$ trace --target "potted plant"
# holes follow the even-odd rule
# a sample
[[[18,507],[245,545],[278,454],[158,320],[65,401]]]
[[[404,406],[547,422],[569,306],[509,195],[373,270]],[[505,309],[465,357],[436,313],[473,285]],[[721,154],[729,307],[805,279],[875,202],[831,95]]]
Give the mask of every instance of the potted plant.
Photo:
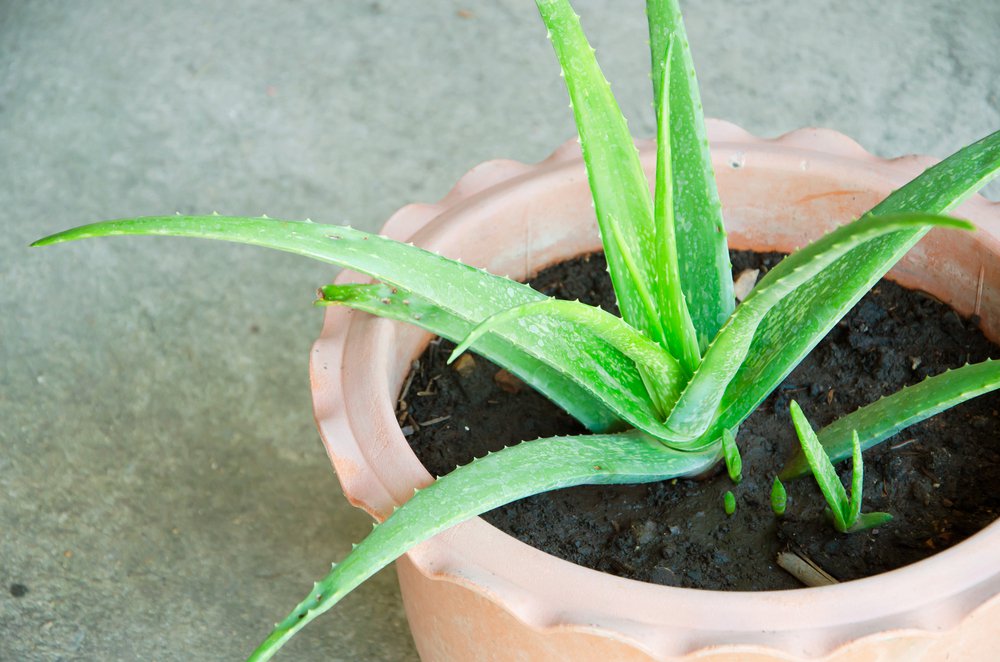
[[[933,226],[971,229],[968,223],[937,214],[951,210],[1000,168],[1000,134],[969,146],[905,185],[856,221],[837,228],[779,264],[734,308],[728,249],[690,58],[676,3],[648,2],[658,133],[653,197],[631,138],[570,6],[563,0],[537,0],[570,89],[605,252],[623,318],[578,303],[550,300],[531,288],[399,242],[342,227],[264,219],[209,217],[156,217],[104,222],[53,235],[36,243],[42,245],[86,237],[122,234],[162,234],[221,238],[272,247],[330,261],[374,277],[377,284],[340,283],[321,289],[322,301],[410,323],[474,348],[550,397],[594,433],[538,440],[504,450],[467,466],[407,497],[427,476],[413,476],[412,456],[388,461],[410,469],[410,479],[385,487],[381,498],[355,497],[385,520],[284,619],[250,659],[268,659],[290,636],[369,576],[421,541],[495,506],[543,490],[583,483],[643,482],[701,473],[723,460],[733,470],[738,456],[732,441],[741,422],[866,290]],[[817,442],[834,461],[853,454],[860,470],[860,447],[878,444],[902,428],[956,403],[1000,386],[1000,368],[988,362],[947,373],[884,399],[820,431]],[[365,360],[390,361],[390,368],[358,392],[382,400],[396,386],[423,336],[407,331],[391,342],[372,345],[390,356],[365,354]],[[357,315],[348,326],[332,315],[324,339],[365,333],[396,334],[395,326],[370,327]],[[327,365],[313,364],[317,389],[329,388],[325,374],[349,369],[347,355],[334,350]],[[588,645],[594,653],[650,628],[641,622]],[[334,460],[348,492],[361,459],[344,453]],[[395,435],[380,408],[370,419],[377,444]],[[455,215],[493,199],[466,193],[447,213]],[[483,175],[478,185],[531,187],[533,183]],[[859,517],[856,495],[837,521],[846,529]],[[756,643],[725,636],[689,644]],[[385,233],[407,239],[402,217]],[[521,275],[547,262],[542,251]],[[462,256],[468,236],[448,245]],[[769,620],[750,629],[782,630]],[[428,229],[446,233],[441,216]],[[798,420],[803,440],[811,440],[808,427]],[[316,416],[325,421],[321,397]]]

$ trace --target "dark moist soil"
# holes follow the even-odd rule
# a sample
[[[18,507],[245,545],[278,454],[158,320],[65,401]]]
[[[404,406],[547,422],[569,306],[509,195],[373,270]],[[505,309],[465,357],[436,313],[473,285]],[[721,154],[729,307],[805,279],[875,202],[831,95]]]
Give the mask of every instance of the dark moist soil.
[[[737,440],[743,456],[743,482],[734,486],[723,469],[708,479],[668,481],[643,485],[575,487],[535,496],[486,513],[485,519],[502,530],[546,552],[581,565],[625,577],[675,586],[728,590],[768,590],[800,587],[799,582],[776,565],[776,554],[785,550],[804,555],[840,581],[872,575],[918,561],[965,539],[994,520],[1000,508],[1000,436],[996,432],[1000,399],[996,393],[982,396],[910,428],[865,453],[864,511],[887,511],[895,517],[891,523],[875,530],[847,535],[837,534],[824,516],[825,503],[811,476],[786,482],[789,498],[786,516],[776,519],[769,506],[771,481],[798,445],[788,411],[794,397],[817,430],[845,413],[943,370],[1000,355],[974,324],[928,296],[882,280],[740,428]],[[414,451],[432,474],[441,475],[480,456],[526,439],[584,432],[567,414],[487,361],[470,354],[452,366],[444,364],[453,345],[436,339],[418,362],[401,404],[400,418]],[[553,296],[596,303],[616,312],[603,256],[593,255],[548,269],[531,281],[534,287]],[[760,267],[762,274],[780,260],[781,254],[733,253],[734,274]],[[738,505],[734,516],[725,516],[721,499],[727,490],[733,490]],[[848,476],[850,462],[840,465],[842,480]]]

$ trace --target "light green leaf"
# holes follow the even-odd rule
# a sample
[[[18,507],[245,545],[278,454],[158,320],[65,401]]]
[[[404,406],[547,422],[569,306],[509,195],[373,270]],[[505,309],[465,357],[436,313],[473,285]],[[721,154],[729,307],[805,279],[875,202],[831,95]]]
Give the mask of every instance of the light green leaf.
[[[542,317],[550,318],[557,325],[565,323],[577,333],[588,332],[604,341],[636,363],[645,377],[647,390],[654,398],[663,416],[676,402],[686,378],[680,363],[664,349],[626,323],[622,319],[599,308],[572,301],[548,299],[520,305],[498,313],[485,320],[471,331],[452,353],[449,363],[485,336],[517,325],[519,346],[529,353],[539,356],[551,366],[573,371],[578,370],[563,354],[574,350],[560,343],[547,342],[549,332],[526,320]]]
[[[718,449],[697,453],[684,453],[670,450],[634,431],[617,435],[598,435],[552,438],[523,443],[477,460],[441,478],[415,495],[381,524],[320,582],[310,593],[274,630],[249,659],[258,662],[269,659],[294,634],[317,616],[332,607],[353,589],[415,545],[460,522],[507,503],[530,495],[574,485],[591,484],[640,483],[700,473],[719,460]]]
[[[836,529],[841,532],[846,532],[849,525],[846,519],[849,513],[849,501],[844,487],[839,478],[833,465],[820,444],[811,426],[797,403],[793,400],[790,406],[791,417],[804,454],[812,471],[814,478],[830,508]]]
[[[852,431],[856,430],[863,440],[862,451],[889,438],[904,429],[965,401],[1000,388],[1000,361],[987,360],[980,363],[969,365],[934,376],[863,407],[823,428],[818,434],[818,438],[833,462],[840,462],[852,453]],[[781,473],[782,478],[791,478],[804,474],[809,467],[803,455],[799,454],[791,459]]]
[[[477,342],[476,350],[479,354],[505,368],[534,389],[544,394],[591,430],[610,430],[623,427],[621,421],[604,407],[598,404],[594,396],[557,370],[516,347],[507,339],[491,334]],[[375,315],[416,325],[434,334],[458,343],[470,333],[475,326],[465,320],[406,290],[380,283],[372,284],[343,284],[327,285],[320,289],[319,305],[343,305]]]
[[[745,362],[727,389],[718,426],[732,428],[744,420],[781,382],[802,359],[857,302],[925,233],[926,229],[912,228],[885,237],[857,248],[838,260],[812,283],[789,296],[767,314],[756,335]],[[960,150],[893,193],[871,211],[875,216],[907,212],[943,213],[953,209],[1000,172],[1000,131]]]
[[[974,229],[968,221],[927,214],[897,214],[879,217],[866,216],[852,223],[840,227],[783,260],[763,278],[744,300],[711,344],[695,374],[682,393],[666,424],[672,438],[683,442],[696,438],[707,430],[715,418],[727,386],[737,373],[748,354],[756,331],[766,314],[795,289],[822,275],[828,266],[857,247],[885,235],[917,228],[936,226],[963,229]],[[789,330],[789,341],[795,336],[795,331]]]
[[[730,478],[734,483],[739,484],[742,479],[742,461],[735,438],[731,431],[727,430],[723,430],[722,435],[722,449],[728,474]]]
[[[659,344],[664,345],[664,335],[656,305],[656,294],[650,289],[656,281],[652,199],[634,142],[608,83],[600,69],[579,23],[579,18],[566,0],[535,0],[560,63],[573,109],[612,282],[623,318]]]
[[[166,235],[220,239],[274,248],[337,264],[369,275],[389,285],[423,297],[442,311],[475,325],[496,313],[523,303],[545,299],[544,295],[524,285],[445,258],[416,247],[346,227],[323,225],[305,221],[280,221],[275,219],[213,216],[169,216],[108,221],[65,231],[39,241],[35,245],[46,245],[80,238],[121,235]],[[537,324],[550,346],[562,345],[567,349],[563,354],[573,369],[563,373],[585,392],[593,395],[594,402],[619,416],[622,420],[659,438],[664,438],[665,427],[633,361],[591,334],[556,324],[543,318]],[[531,350],[537,359],[541,352]]]
[[[851,480],[852,486],[847,512],[844,519],[848,528],[853,527],[861,513],[861,503],[863,491],[864,470],[863,465],[862,451],[858,434],[856,430],[852,432],[852,476]]]
[[[726,491],[723,498],[724,504],[724,510],[727,516],[730,516],[734,514],[736,509],[736,502],[735,497],[732,491]]]
[[[658,305],[665,334],[666,348],[679,359],[688,377],[696,370],[701,358],[701,352],[696,332],[686,304],[679,271],[676,241],[670,130],[670,113],[669,96],[659,97],[659,109],[657,115],[657,154],[654,213],[656,244],[656,263],[655,270],[658,276]],[[673,51],[673,40],[669,39],[663,68],[664,86],[669,81],[671,70],[670,63]]]
[[[787,491],[779,478],[775,477],[772,486],[770,499],[772,510],[776,516],[780,517],[785,514],[787,506]]]
[[[673,177],[673,201],[681,283],[701,348],[705,349],[732,312],[735,300],[726,234],[711,159],[698,87],[687,37],[677,0],[647,0],[647,6],[655,108],[669,107],[668,130]],[[672,41],[673,45],[669,67],[672,73],[667,78],[663,56]],[[665,132],[658,129],[658,137]]]

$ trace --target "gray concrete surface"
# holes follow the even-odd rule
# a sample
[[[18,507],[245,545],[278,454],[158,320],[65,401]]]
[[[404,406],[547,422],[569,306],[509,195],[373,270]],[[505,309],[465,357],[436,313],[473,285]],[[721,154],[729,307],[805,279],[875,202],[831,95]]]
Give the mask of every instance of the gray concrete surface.
[[[325,569],[368,530],[367,518],[345,504],[312,424],[306,355],[322,314],[311,306],[314,288],[334,275],[327,266],[251,248],[179,240],[121,239],[29,250],[31,239],[93,219],[178,211],[304,217],[374,229],[396,208],[410,201],[434,201],[474,164],[495,157],[537,161],[573,134],[562,82],[531,2],[504,0],[227,2],[204,0],[149,2],[10,0],[0,3],[0,408],[0,660],[240,660]],[[930,153],[939,156],[1000,127],[1000,4],[996,0],[762,1],[709,0],[685,3],[707,112],[769,137],[806,124],[841,129],[878,154]],[[387,570],[294,640],[282,660],[416,660],[391,572]],[[639,0],[578,0],[577,6],[636,134],[653,133],[642,4]]]

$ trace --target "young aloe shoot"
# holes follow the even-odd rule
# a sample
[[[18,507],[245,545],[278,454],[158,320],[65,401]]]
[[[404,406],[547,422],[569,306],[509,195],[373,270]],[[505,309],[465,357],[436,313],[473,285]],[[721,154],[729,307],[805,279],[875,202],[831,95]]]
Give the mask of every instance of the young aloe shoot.
[[[772,510],[776,516],[781,517],[785,514],[787,503],[787,491],[779,478],[775,476],[771,491],[770,499]]]
[[[742,480],[742,461],[733,433],[728,430],[724,430],[722,434],[722,448],[727,471],[731,480],[738,485]]]
[[[731,516],[735,513],[736,507],[736,502],[735,497],[732,491],[726,491],[723,498],[724,510],[727,516]]]
[[[863,464],[860,440],[856,431],[853,432],[853,447],[851,493],[848,497],[835,468],[797,402],[792,401],[790,407],[792,419],[804,453],[817,483],[828,504],[834,526],[840,533],[852,533],[883,525],[892,519],[891,515],[883,512],[861,513],[861,506],[863,483]]]

